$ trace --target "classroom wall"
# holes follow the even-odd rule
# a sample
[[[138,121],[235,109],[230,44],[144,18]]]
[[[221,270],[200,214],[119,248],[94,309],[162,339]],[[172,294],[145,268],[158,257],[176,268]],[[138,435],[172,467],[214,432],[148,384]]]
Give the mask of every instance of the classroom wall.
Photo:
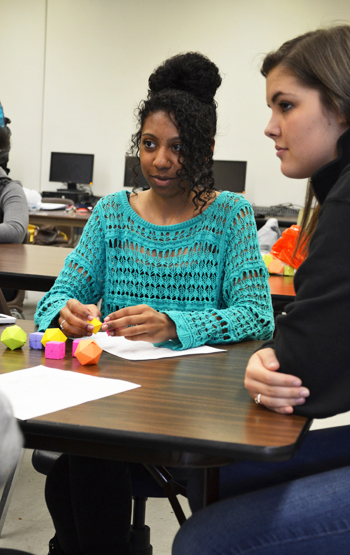
[[[0,35],[1,73],[0,99],[12,123],[11,175],[29,188],[39,190],[55,190],[58,185],[48,182],[50,155],[51,151],[95,153],[95,164],[93,193],[103,195],[121,189],[123,184],[124,157],[135,124],[133,112],[137,104],[147,93],[147,80],[153,69],[166,58],[179,52],[196,50],[208,55],[219,67],[224,80],[217,94],[218,108],[218,130],[215,155],[217,159],[248,160],[246,197],[257,205],[268,205],[282,202],[303,203],[306,181],[290,180],[281,175],[272,142],[262,134],[270,114],[265,99],[265,83],[258,70],[263,54],[278,46],[285,40],[311,29],[334,22],[350,21],[350,3],[339,0],[285,0],[283,4],[276,0],[181,0],[175,2],[168,0],[20,0],[0,0],[2,31]]]

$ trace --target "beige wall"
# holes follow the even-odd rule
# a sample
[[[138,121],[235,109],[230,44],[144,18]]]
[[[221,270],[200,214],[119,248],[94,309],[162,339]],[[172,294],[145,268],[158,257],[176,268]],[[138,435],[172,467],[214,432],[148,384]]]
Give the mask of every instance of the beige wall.
[[[2,31],[0,35],[1,75],[0,97],[6,113],[12,120],[11,176],[22,180],[25,186],[39,190],[55,189],[56,185],[48,182],[50,151],[95,153],[94,192],[101,196],[122,188],[124,155],[134,128],[133,112],[138,102],[146,94],[148,77],[154,68],[168,56],[189,50],[198,50],[209,56],[219,67],[224,78],[217,95],[219,120],[216,148],[216,159],[248,160],[246,196],[253,203],[267,205],[282,202],[303,203],[305,183],[284,178],[280,173],[272,142],[264,137],[263,130],[270,114],[265,101],[264,79],[259,75],[259,65],[262,55],[295,35],[334,21],[350,21],[350,3],[338,0],[270,0],[128,0],[0,0]]]

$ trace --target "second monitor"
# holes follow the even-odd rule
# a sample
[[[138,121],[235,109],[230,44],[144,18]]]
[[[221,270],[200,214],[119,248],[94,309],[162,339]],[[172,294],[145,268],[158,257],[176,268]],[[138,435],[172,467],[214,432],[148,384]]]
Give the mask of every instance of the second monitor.
[[[247,163],[246,161],[232,161],[214,160],[213,167],[213,172],[215,183],[215,188],[218,190],[224,190],[243,194],[245,191],[245,187]],[[125,156],[124,187],[132,187],[136,186],[144,190],[150,188],[142,173],[138,158],[133,156]],[[134,166],[138,174],[136,178],[133,170]]]

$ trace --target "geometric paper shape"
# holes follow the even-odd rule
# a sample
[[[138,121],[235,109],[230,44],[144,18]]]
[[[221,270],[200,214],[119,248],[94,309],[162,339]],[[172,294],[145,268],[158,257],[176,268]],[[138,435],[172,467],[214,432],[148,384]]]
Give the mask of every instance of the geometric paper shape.
[[[45,347],[45,358],[54,359],[61,359],[65,357],[65,342],[49,341],[47,341]]]
[[[91,339],[87,340],[81,340],[78,345],[75,351],[75,357],[79,360],[80,364],[85,365],[90,365],[97,364],[102,352],[102,350],[97,344],[94,340]]]
[[[290,276],[294,276],[294,271],[295,271],[293,267],[286,264],[284,267],[284,275]]]
[[[73,340],[72,347],[72,356],[75,357],[75,352],[77,347],[79,343],[82,339],[80,338],[76,338],[78,339]]]
[[[9,349],[14,350],[20,348],[25,344],[27,336],[23,329],[16,325],[7,327],[2,333],[1,336],[1,340]]]
[[[48,341],[53,341],[64,342],[68,339],[67,338],[63,332],[58,328],[47,328],[45,332],[43,337],[41,341],[44,346],[45,346]]]
[[[102,322],[95,318],[94,318],[90,321],[88,321],[88,324],[93,326],[93,328],[92,333],[95,334],[99,331],[102,325]]]
[[[274,257],[270,254],[266,254],[262,255],[262,257],[267,268],[269,268],[269,264],[272,262],[273,258]]]
[[[30,348],[34,349],[41,350],[44,348],[42,343],[41,342],[42,339],[44,335],[44,332],[34,332],[29,335],[29,344]]]
[[[284,266],[282,262],[277,259],[274,259],[269,265],[268,269],[269,273],[278,274],[283,274],[283,270]]]

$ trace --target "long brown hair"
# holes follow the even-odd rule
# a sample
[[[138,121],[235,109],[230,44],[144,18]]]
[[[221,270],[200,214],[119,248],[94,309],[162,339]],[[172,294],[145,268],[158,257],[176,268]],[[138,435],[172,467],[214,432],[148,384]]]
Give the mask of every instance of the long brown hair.
[[[303,85],[319,91],[321,103],[328,110],[343,115],[346,122],[350,127],[350,25],[339,25],[306,33],[286,42],[277,50],[270,53],[264,58],[260,73],[265,77],[277,66],[282,66],[294,74]],[[305,205],[301,226],[301,232],[298,243],[297,248],[301,247],[304,252],[308,251],[310,239],[316,227],[320,208],[314,193],[311,180],[309,180],[306,194]]]

